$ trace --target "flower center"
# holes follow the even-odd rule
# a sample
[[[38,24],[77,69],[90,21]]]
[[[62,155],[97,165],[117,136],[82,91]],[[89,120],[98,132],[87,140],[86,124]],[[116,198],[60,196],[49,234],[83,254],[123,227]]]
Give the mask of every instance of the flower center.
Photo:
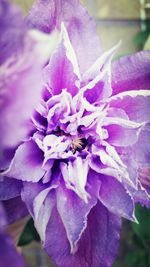
[[[72,141],[71,148],[72,153],[75,154],[77,150],[78,152],[79,150],[79,152],[83,150],[87,147],[88,143],[87,139],[86,139],[82,137],[79,137],[77,138]]]
[[[58,126],[56,130],[51,131],[50,133],[55,135],[58,136],[65,136],[63,135],[67,136],[69,134],[67,134]]]

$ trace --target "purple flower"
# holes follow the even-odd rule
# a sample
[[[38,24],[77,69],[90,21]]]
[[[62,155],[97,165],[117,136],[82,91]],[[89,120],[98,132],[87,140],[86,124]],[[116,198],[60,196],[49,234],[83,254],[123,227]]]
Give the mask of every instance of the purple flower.
[[[17,267],[22,267],[26,266],[24,265],[22,257],[17,252],[13,243],[11,239],[5,232],[5,227],[7,223],[6,220],[6,216],[4,208],[1,202],[0,204],[0,267],[10,267],[8,266]]]
[[[48,34],[44,34],[38,31],[32,30],[28,30],[23,17],[18,7],[9,4],[4,0],[0,1],[0,33],[2,37],[0,44],[1,53],[0,64],[0,73],[1,77],[0,82],[0,88],[1,106],[0,104],[1,114],[0,123],[1,125],[0,140],[1,149],[4,151],[0,159],[0,167],[4,169],[9,165],[10,160],[12,157],[14,148],[26,138],[28,137],[33,127],[28,123],[28,119],[32,113],[34,106],[38,103],[41,91],[42,81],[42,77],[41,70],[43,66],[47,61],[50,55],[51,50],[54,43],[53,39]],[[42,48],[43,53],[39,53]]]
[[[6,2],[5,0],[0,0],[0,33],[1,37],[0,44],[0,110],[1,114],[0,119],[0,170],[5,170],[9,165],[14,155],[16,149],[22,142],[24,140],[28,138],[33,129],[32,125],[29,120],[34,108],[40,99],[42,84],[42,69],[48,60],[51,52],[57,39],[57,34],[52,33],[51,37],[49,34],[44,34],[38,30],[28,29],[21,12],[19,8]],[[19,197],[22,185],[21,181],[16,182],[14,179],[7,179],[7,177],[0,177],[0,200],[4,200],[7,207],[11,203],[15,212],[12,211],[9,215],[10,223],[21,216],[26,215],[27,211],[25,205]],[[19,206],[17,210],[16,204]],[[43,52],[40,53],[41,48]],[[20,210],[21,205],[22,205],[22,209]]]
[[[150,202],[149,196],[150,182],[148,177],[149,155],[149,127],[150,83],[150,52],[142,52],[132,56],[125,57],[113,63],[112,58],[118,46],[102,54],[98,44],[98,38],[95,33],[95,27],[82,6],[76,1],[38,1],[31,11],[27,21],[28,26],[37,28],[47,33],[56,28],[61,30],[60,40],[48,63],[43,67],[43,84],[41,98],[30,119],[32,130],[17,149],[9,167],[3,174],[7,179],[12,178],[23,181],[23,187],[21,191],[21,196],[33,218],[44,247],[49,255],[55,262],[57,266],[64,267],[84,266],[89,267],[108,267],[112,265],[117,253],[120,228],[122,217],[135,221],[134,208],[136,201],[149,206]]]

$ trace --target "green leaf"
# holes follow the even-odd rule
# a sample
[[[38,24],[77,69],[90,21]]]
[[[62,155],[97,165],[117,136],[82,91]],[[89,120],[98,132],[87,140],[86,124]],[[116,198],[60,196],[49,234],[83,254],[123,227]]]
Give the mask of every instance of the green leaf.
[[[121,242],[120,255],[119,255],[117,260],[113,266],[114,267],[121,267],[119,266],[128,267],[146,267],[150,266],[150,211],[146,208],[144,208],[137,204],[136,209],[136,216],[139,222],[139,224],[126,222],[123,224],[123,229],[121,237]]]
[[[137,234],[138,237],[142,240],[150,245],[150,210],[146,208],[144,208],[139,205],[137,205],[136,210],[136,216],[139,222],[139,224],[133,223],[132,222],[132,227],[135,234]]]
[[[125,258],[125,262],[127,267],[131,267],[135,266],[138,262],[138,256],[137,252],[128,252],[127,256]]]
[[[128,267],[148,267],[148,260],[147,253],[145,251],[141,250],[134,250],[136,251],[129,252],[126,257],[125,260],[125,266]]]
[[[33,219],[30,219],[27,223],[23,231],[18,243],[18,246],[23,246],[27,245],[33,241],[40,241],[40,238],[34,226],[34,224]]]
[[[135,46],[139,48],[139,49],[143,49],[143,47],[149,35],[149,31],[142,31],[140,32],[134,37],[133,41]]]

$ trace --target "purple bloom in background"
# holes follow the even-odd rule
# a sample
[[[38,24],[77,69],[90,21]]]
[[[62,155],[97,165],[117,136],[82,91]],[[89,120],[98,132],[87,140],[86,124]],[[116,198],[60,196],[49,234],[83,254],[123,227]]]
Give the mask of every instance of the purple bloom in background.
[[[15,150],[14,156],[3,173],[4,177],[2,183],[10,180],[13,183],[21,183],[21,188],[17,189],[21,196],[34,220],[44,248],[57,265],[61,267],[107,267],[111,266],[117,254],[119,235],[122,217],[136,222],[134,211],[135,202],[139,202],[149,207],[150,203],[149,193],[150,189],[149,170],[149,137],[150,127],[149,123],[150,87],[150,52],[140,52],[135,55],[122,58],[112,63],[113,56],[118,46],[102,54],[95,30],[95,26],[82,6],[75,0],[65,1],[37,1],[26,21],[29,28],[35,28],[48,34],[56,28],[61,32],[59,41],[48,62],[46,62],[42,70],[43,84],[36,82],[37,72],[34,77],[31,71],[27,75],[27,79],[31,74],[31,83],[35,87],[29,92],[36,95],[36,85],[41,91],[41,97],[38,104],[34,110],[35,102],[31,109],[26,106],[26,110],[33,111],[31,116],[28,112],[26,120],[31,129],[28,133],[18,138],[21,143]],[[13,98],[14,104],[18,103],[24,107],[24,97]],[[9,119],[8,124],[5,128],[8,133],[14,136],[14,132]],[[20,114],[16,114],[17,121],[24,122]],[[22,76],[17,80],[23,83],[26,79]],[[4,109],[3,124],[8,111]],[[13,110],[7,101],[6,107]],[[6,137],[4,130],[1,131],[2,136]],[[3,185],[1,194],[5,192]],[[17,124],[16,133],[20,124]],[[11,147],[9,142],[7,149]],[[19,89],[18,84],[14,87]],[[30,98],[29,94],[26,99]]]
[[[54,33],[50,36],[48,34],[44,34],[36,30],[28,29],[25,22],[22,14],[20,10],[17,6],[9,4],[5,0],[1,0],[0,3],[0,53],[0,110],[1,114],[0,119],[0,170],[5,170],[9,165],[17,147],[22,143],[22,141],[29,137],[33,129],[32,125],[29,120],[30,117],[35,106],[39,101],[42,87],[42,74],[41,70],[48,60],[52,49],[58,36]],[[22,186],[22,181],[17,182],[13,179],[8,179],[3,176],[0,179],[0,200],[3,200],[6,210],[11,206],[11,213],[9,209],[8,222],[11,223],[27,214],[27,209],[19,196]]]
[[[11,239],[5,232],[5,226],[7,225],[6,216],[2,203],[0,203],[0,267],[10,267],[8,266],[17,267],[22,267],[26,266],[24,265],[22,257],[17,252],[12,240]]]

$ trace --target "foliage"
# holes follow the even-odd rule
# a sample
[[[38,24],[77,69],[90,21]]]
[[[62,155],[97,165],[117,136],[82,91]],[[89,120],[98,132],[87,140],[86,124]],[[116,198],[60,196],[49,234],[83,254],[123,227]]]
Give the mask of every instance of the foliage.
[[[19,241],[18,244],[18,246],[23,246],[27,245],[33,241],[40,241],[40,238],[35,228],[34,224],[33,219],[30,219],[27,223],[23,231]]]
[[[139,222],[139,224],[125,222],[123,231],[122,236],[122,242],[120,251],[120,255],[117,260],[113,267],[146,267],[150,266],[150,210],[139,205],[137,205],[136,210],[136,216]]]
[[[146,42],[149,36],[150,32],[150,20],[146,20],[145,23],[145,30],[143,31],[138,32],[135,36],[133,40],[135,46],[138,50],[142,50],[143,49]]]

